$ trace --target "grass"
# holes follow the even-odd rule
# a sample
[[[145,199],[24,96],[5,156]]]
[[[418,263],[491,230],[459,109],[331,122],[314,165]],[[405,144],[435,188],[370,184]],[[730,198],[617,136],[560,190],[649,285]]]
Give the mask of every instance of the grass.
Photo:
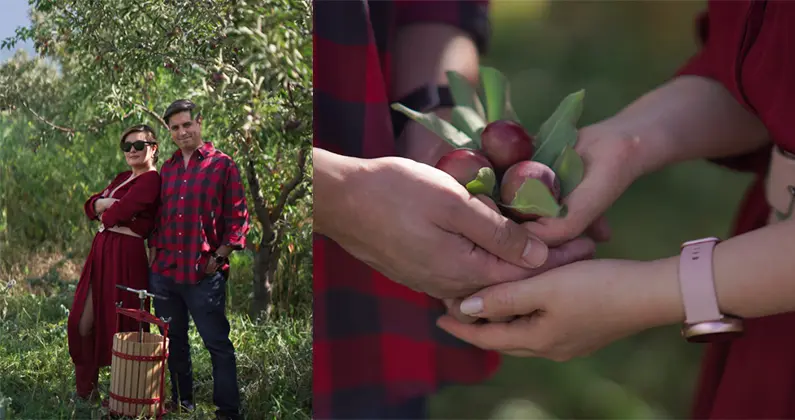
[[[76,278],[63,278],[57,269],[51,268],[41,274],[18,280],[15,285],[0,292],[0,419],[95,419],[106,411],[101,406],[71,401],[74,390],[74,372],[66,343],[66,323]],[[309,419],[311,415],[311,316],[307,315],[294,319],[275,319],[258,324],[251,321],[246,312],[249,300],[250,276],[239,275],[228,283],[228,314],[232,330],[232,340],[237,352],[238,374],[246,417],[252,419]],[[172,414],[166,418],[193,419],[213,418],[215,409],[212,403],[212,380],[210,358],[193,325],[190,334],[191,353],[193,357],[197,410],[190,414]],[[110,382],[110,366],[100,371],[100,388],[105,398]]]

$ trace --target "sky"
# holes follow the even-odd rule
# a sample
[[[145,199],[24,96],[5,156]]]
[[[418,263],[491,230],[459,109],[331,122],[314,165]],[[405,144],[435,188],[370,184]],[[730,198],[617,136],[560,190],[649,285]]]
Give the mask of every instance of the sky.
[[[0,39],[4,39],[15,34],[16,27],[29,25],[28,10],[29,9],[28,0],[1,0],[3,8],[0,14]],[[2,62],[13,54],[13,52],[3,48],[0,52],[0,62]],[[24,44],[17,44],[16,48],[23,48],[27,50],[31,53],[34,53],[32,43],[28,42]]]

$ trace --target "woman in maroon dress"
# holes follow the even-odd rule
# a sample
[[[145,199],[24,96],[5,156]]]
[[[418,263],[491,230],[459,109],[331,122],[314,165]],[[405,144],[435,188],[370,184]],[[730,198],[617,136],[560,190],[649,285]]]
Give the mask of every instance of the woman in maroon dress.
[[[75,366],[77,396],[83,399],[97,400],[99,396],[96,388],[99,368],[110,365],[112,342],[117,320],[115,309],[116,302],[121,301],[123,306],[129,308],[138,308],[140,303],[134,294],[121,291],[115,286],[119,284],[136,289],[146,289],[148,284],[148,267],[145,240],[154,227],[156,211],[159,205],[160,177],[155,167],[158,155],[158,145],[154,131],[149,126],[139,125],[127,129],[121,137],[120,146],[131,169],[121,173],[100,193],[92,195],[83,206],[88,219],[100,221],[99,231],[95,236],[77,286],[68,321],[68,337],[69,351]],[[138,323],[128,317],[120,317],[119,327],[120,331],[138,331]]]
[[[575,263],[521,282],[491,287],[462,302],[461,311],[481,317],[516,315],[521,317],[508,324],[463,325],[446,316],[438,324],[452,334],[481,347],[502,350],[510,354],[564,360],[589,353],[617,339],[652,327],[698,320],[720,319],[720,314],[744,318],[744,335],[723,342],[709,340],[694,405],[694,418],[795,418],[795,216],[795,80],[795,1],[709,1],[707,12],[699,18],[702,48],[671,81],[644,95],[613,117],[580,130],[577,148],[585,163],[585,179],[567,199],[568,214],[562,219],[541,219],[526,226],[551,245],[567,241],[587,231],[636,178],[671,164],[693,159],[709,159],[732,168],[754,172],[756,176],[738,215],[733,237],[716,245],[713,254],[685,254],[691,246],[683,246],[683,254],[655,261],[597,260]],[[695,317],[696,312],[709,309],[711,316]],[[648,222],[640,214],[637,223]],[[680,238],[683,242],[698,238]]]

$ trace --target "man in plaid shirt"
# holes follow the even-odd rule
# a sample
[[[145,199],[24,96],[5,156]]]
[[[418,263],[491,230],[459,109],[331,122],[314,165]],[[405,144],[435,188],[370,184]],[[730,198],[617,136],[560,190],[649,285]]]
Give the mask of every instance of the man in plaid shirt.
[[[150,292],[167,297],[167,301],[153,300],[157,317],[170,318],[169,335],[170,340],[168,364],[172,386],[172,406],[178,405],[189,411],[193,409],[193,377],[188,335],[188,313],[192,318],[210,354],[213,368],[213,399],[217,408],[217,419],[238,418],[240,414],[240,400],[236,369],[235,350],[229,338],[230,326],[225,313],[226,285],[229,268],[228,255],[234,250],[243,250],[249,226],[245,194],[238,169],[234,161],[201,137],[201,117],[190,100],[178,100],[168,107],[163,118],[170,130],[173,140],[179,148],[161,167],[161,203],[156,228],[149,240],[151,267]]]
[[[415,124],[390,114],[389,104],[398,101],[449,118],[449,98],[434,103],[435,94],[445,97],[446,70],[457,70],[474,83],[478,76],[478,56],[488,43],[488,1],[315,0],[314,17],[314,287],[313,398],[314,418],[426,418],[427,397],[444,385],[474,383],[485,380],[498,368],[499,355],[467,345],[434,326],[446,307],[436,298],[451,299],[465,296],[487,285],[526,278],[555,266],[590,256],[594,243],[579,239],[553,250],[470,195],[455,179],[431,166],[450,149],[442,140]]]

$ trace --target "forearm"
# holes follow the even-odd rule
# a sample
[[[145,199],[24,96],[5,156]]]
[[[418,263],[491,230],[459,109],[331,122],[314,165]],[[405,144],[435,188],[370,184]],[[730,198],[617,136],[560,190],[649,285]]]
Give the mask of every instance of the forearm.
[[[714,279],[718,303],[722,312],[746,318],[760,317],[795,311],[795,282],[792,275],[795,270],[795,240],[795,221],[788,221],[749,232],[717,244],[713,256]],[[638,283],[645,283],[656,297],[649,311],[657,314],[654,324],[665,325],[684,321],[684,310],[678,281],[678,270],[679,256],[656,261],[640,263],[632,275]]]
[[[430,84],[448,85],[446,72],[451,70],[459,73],[475,86],[479,83],[479,55],[477,47],[469,35],[457,28],[448,25],[428,23],[422,23],[402,27],[397,34],[393,69],[394,79],[389,96],[398,100],[419,87]],[[432,165],[451,148],[443,140],[412,120],[406,124],[400,143],[400,154],[405,157]],[[451,117],[451,108],[440,108],[434,111],[439,117],[449,121]]]
[[[639,165],[638,172],[644,174],[658,170],[668,165],[684,161],[703,158],[717,158],[738,155],[756,150],[767,142],[766,129],[759,119],[744,109],[723,86],[713,80],[692,76],[685,76],[673,80],[643,96],[613,117],[596,125],[620,131],[640,139],[635,162]]]
[[[459,72],[473,84],[478,83],[479,63],[479,56],[477,48],[471,38],[464,31],[449,25],[426,23],[408,25],[400,29],[396,36],[394,59],[394,79],[391,89],[391,97],[396,98],[402,97],[421,86],[431,83],[446,84],[447,80],[446,72],[452,70]]]
[[[336,154],[314,146],[313,151],[313,166],[314,170],[313,181],[313,226],[314,232],[334,238],[333,237],[336,215],[350,207],[349,198],[350,194],[346,193],[356,187],[347,182],[349,177],[352,173],[359,171],[363,168],[363,160]]]

